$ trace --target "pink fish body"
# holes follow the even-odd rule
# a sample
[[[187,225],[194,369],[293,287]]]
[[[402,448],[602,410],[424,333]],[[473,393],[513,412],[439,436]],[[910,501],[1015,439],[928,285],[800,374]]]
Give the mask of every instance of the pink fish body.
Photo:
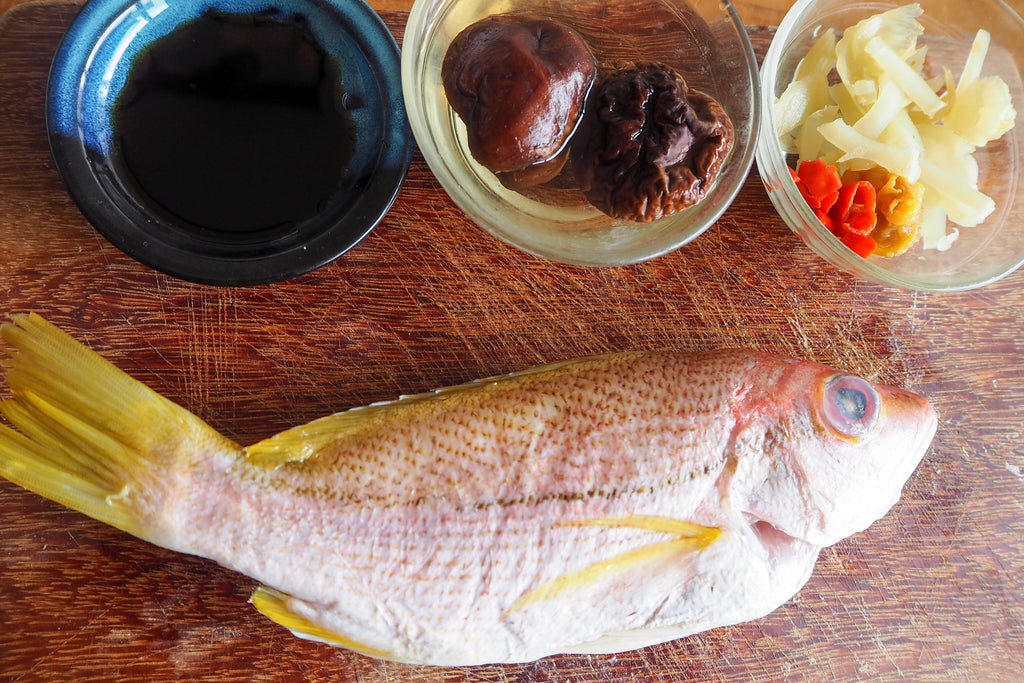
[[[3,337],[14,346],[8,375],[13,397],[1,406],[13,428],[0,427],[0,476],[159,545],[214,560],[262,583],[251,599],[258,610],[300,635],[391,660],[443,665],[527,661],[562,652],[605,653],[640,647],[763,616],[791,598],[807,581],[821,549],[865,528],[889,511],[932,440],[937,416],[924,399],[899,389],[874,384],[814,363],[747,351],[615,354],[561,363],[329,416],[244,448],[117,370],[34,315],[3,326]]]

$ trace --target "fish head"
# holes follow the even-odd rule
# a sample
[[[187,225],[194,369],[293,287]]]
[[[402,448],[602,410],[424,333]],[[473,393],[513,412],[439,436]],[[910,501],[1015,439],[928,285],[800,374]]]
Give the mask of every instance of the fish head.
[[[823,548],[864,529],[886,514],[900,497],[905,484],[928,449],[937,427],[937,415],[927,400],[907,390],[875,383],[810,361],[786,360],[757,364],[737,420],[735,472],[729,493],[747,519],[764,528]]]

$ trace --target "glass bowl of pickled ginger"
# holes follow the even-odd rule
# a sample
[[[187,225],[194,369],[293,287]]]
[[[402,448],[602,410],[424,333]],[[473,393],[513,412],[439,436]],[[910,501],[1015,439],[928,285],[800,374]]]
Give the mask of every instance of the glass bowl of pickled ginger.
[[[847,273],[886,285],[920,291],[960,291],[983,286],[1006,276],[1024,263],[1024,181],[1021,177],[1024,124],[1016,119],[1024,104],[1024,19],[1000,0],[978,0],[968,3],[925,0],[916,3],[800,0],[793,5],[776,32],[761,68],[762,121],[756,152],[759,172],[773,204],[789,227],[818,255]]]

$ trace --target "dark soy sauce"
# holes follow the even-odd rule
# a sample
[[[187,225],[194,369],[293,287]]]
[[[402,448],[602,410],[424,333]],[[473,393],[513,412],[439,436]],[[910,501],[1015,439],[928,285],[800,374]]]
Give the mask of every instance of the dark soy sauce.
[[[338,190],[355,145],[355,123],[348,109],[338,62],[326,54],[302,17],[281,17],[276,13],[234,14],[209,11],[150,44],[132,61],[126,83],[113,108],[115,163],[121,163],[146,195],[166,211],[205,230],[224,231],[226,238],[237,239],[248,233],[291,226],[320,212]]]

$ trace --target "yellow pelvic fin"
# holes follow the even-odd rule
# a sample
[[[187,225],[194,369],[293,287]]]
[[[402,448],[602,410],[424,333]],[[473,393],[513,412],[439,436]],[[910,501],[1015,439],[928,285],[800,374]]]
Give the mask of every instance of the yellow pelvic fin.
[[[610,528],[633,528],[668,534],[684,539],[693,539],[702,543],[698,549],[702,549],[716,539],[720,533],[719,528],[707,527],[690,522],[673,518],[653,515],[628,515],[623,517],[611,518],[600,518],[576,520],[565,522],[564,526],[598,526]]]
[[[623,573],[631,568],[657,562],[677,555],[700,552],[720,536],[720,528],[706,527],[681,520],[665,517],[645,515],[630,515],[618,518],[599,518],[566,522],[564,526],[596,526],[610,528],[633,528],[671,535],[672,539],[649,544],[629,550],[607,560],[600,561],[578,570],[563,575],[525,593],[508,609],[507,614],[535,603],[551,599],[611,576]]]
[[[386,651],[374,648],[320,626],[293,611],[287,603],[291,596],[269,588],[260,586],[254,591],[250,598],[250,603],[262,614],[274,622],[290,630],[297,636],[352,650],[361,654],[382,659],[394,659]]]
[[[185,409],[154,392],[37,315],[18,315],[0,326],[0,336],[11,346],[5,366],[12,397],[0,403],[0,410],[10,425],[0,425],[0,476],[34,492],[144,539],[154,540],[151,526],[136,514],[138,499],[161,485],[168,466],[182,458],[195,457],[199,443],[239,448]]]

